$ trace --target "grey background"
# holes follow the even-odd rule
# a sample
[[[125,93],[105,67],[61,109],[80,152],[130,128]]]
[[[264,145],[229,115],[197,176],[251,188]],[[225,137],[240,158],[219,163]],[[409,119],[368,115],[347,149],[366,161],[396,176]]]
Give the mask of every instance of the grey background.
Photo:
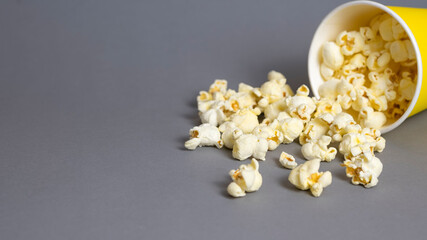
[[[308,84],[306,60],[310,41],[319,22],[329,11],[344,1],[151,1],[96,1],[92,0],[70,1],[4,1],[0,6],[0,239],[295,239],[425,239],[427,232],[427,151],[425,138],[427,134],[427,112],[414,116],[393,132],[386,134],[387,144],[385,151],[377,156],[383,161],[384,169],[377,187],[370,189],[352,185],[346,177],[339,160],[322,164],[321,169],[333,171],[333,181],[320,198],[313,198],[309,192],[296,190],[287,180],[289,171],[279,166],[278,159],[280,152],[285,150],[295,155],[298,162],[302,162],[299,144],[282,145],[276,151],[267,153],[267,160],[259,165],[265,181],[260,190],[241,199],[231,199],[225,192],[229,180],[228,171],[240,165],[226,149],[202,148],[187,152],[183,147],[190,128],[199,123],[195,101],[198,91],[209,87],[215,78],[227,78],[231,88],[237,88],[239,81],[258,86],[265,81],[267,72],[272,69],[284,72],[293,88],[303,83]],[[388,4],[427,8],[426,1],[403,1],[380,1]]]

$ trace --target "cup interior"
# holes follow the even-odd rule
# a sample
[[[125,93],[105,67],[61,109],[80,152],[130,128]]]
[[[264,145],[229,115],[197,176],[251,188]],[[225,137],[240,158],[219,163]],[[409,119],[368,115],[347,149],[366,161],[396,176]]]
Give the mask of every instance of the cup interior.
[[[370,1],[354,1],[339,6],[329,13],[323,20],[315,32],[310,48],[308,58],[308,74],[312,92],[315,97],[319,98],[318,88],[324,81],[320,72],[320,66],[322,61],[322,57],[321,53],[323,44],[328,41],[335,41],[337,35],[344,30],[348,31],[357,30],[363,26],[368,26],[371,19],[378,14],[386,12],[397,20],[403,27],[407,33],[412,43],[417,54],[418,74],[417,85],[415,93],[413,98],[405,113],[397,120],[391,124],[384,126],[381,130],[382,134],[392,130],[398,126],[408,117],[414,106],[418,97],[421,87],[422,71],[421,58],[418,46],[412,33],[404,21],[395,13],[384,5]]]

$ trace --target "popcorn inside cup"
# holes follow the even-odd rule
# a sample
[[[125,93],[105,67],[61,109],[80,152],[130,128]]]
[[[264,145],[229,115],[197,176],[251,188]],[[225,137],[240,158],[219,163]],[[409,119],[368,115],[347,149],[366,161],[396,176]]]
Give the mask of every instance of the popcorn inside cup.
[[[362,127],[366,127],[379,129],[395,122],[405,113],[415,93],[417,82],[417,61],[414,48],[407,34],[399,22],[387,13],[382,13],[373,17],[367,25],[362,26],[342,31],[333,39],[324,43],[321,48],[321,55],[319,71],[324,82],[318,87],[319,96],[339,103],[342,109],[351,115]]]

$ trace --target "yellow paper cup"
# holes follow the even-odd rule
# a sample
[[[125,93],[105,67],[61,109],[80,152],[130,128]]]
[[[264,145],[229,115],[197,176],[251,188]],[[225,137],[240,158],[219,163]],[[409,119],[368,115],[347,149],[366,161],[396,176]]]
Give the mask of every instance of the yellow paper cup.
[[[378,14],[385,12],[397,20],[405,30],[414,47],[416,54],[418,73],[415,94],[406,111],[398,120],[393,123],[382,128],[381,131],[384,133],[392,130],[399,126],[406,118],[427,109],[427,79],[423,80],[423,69],[427,69],[427,30],[424,26],[427,21],[427,9],[386,6],[376,2],[370,1],[354,1],[340,5],[328,14],[323,20],[315,32],[310,48],[308,59],[308,71],[311,88],[315,97],[319,97],[318,90],[319,86],[324,82],[320,73],[321,55],[321,49],[323,44],[328,41],[334,41],[337,35],[344,30],[355,30],[362,26],[368,26],[371,19]]]

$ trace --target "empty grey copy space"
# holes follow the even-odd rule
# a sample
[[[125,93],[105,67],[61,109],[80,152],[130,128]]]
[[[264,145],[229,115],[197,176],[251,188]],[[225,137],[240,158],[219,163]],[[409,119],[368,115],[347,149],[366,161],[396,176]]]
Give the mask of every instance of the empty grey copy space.
[[[207,147],[189,151],[184,148],[189,129],[199,124],[196,102],[198,91],[207,89],[215,79],[227,79],[231,88],[236,89],[241,81],[256,87],[266,81],[267,72],[273,69],[284,73],[293,89],[302,84],[308,84],[307,57],[311,39],[320,21],[334,8],[346,1],[280,1],[276,0],[258,1],[210,1],[66,0],[3,0],[0,4],[0,239],[14,240],[101,239],[317,239],[425,239],[427,234],[427,111],[411,117],[395,130],[384,135],[387,141],[386,150],[377,155],[385,165],[377,186],[370,189],[352,185],[343,168],[341,155],[330,163],[321,163],[321,171],[332,171],[333,181],[320,198],[313,198],[308,191],[299,191],[287,181],[289,171],[280,166],[278,160],[281,150],[293,154],[299,163],[304,163],[299,144],[281,145],[278,149],[267,153],[266,161],[259,164],[264,183],[259,191],[238,199],[229,198],[225,189],[231,180],[227,173],[243,163],[232,158],[230,150]],[[426,1],[387,1],[383,4],[427,8]]]

